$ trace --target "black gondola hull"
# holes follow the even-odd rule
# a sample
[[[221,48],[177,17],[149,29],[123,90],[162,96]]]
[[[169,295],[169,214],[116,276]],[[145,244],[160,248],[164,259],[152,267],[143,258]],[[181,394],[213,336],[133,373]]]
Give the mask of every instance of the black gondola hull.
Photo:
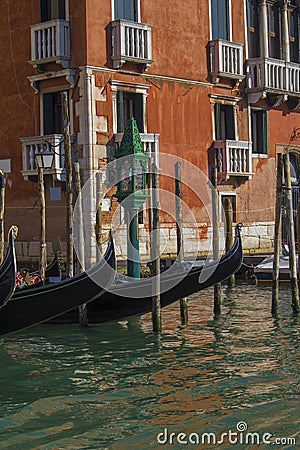
[[[51,284],[39,287],[31,287],[22,289],[15,293],[8,302],[0,311],[0,335],[4,335],[43,322],[68,311],[101,296],[114,280],[115,266],[116,266],[114,245],[111,237],[111,240],[103,259],[88,271],[56,284]],[[101,276],[101,286],[93,281],[93,278]]]
[[[17,227],[14,226],[10,228],[8,236],[8,245],[5,257],[0,267],[0,308],[3,308],[4,306],[9,300],[13,294],[16,286],[16,260],[14,242],[15,238],[17,234]]]
[[[96,299],[88,304],[88,319],[89,323],[100,323],[115,320],[120,320],[131,316],[144,314],[152,311],[151,284],[151,277],[133,282],[128,282],[128,286],[124,283],[116,284],[107,292],[98,299]],[[181,274],[177,275],[178,283],[175,283],[176,279],[176,272],[172,275],[166,275],[162,274],[161,279],[162,294],[160,295],[161,307],[164,307],[175,302],[181,298],[186,297],[224,280],[239,270],[241,266],[243,257],[241,240],[239,231],[232,249],[220,259],[219,263],[215,263],[215,269],[205,282],[199,282],[199,277],[203,269],[199,268],[191,269],[184,278]],[[55,323],[78,323],[78,310],[73,310],[61,316],[56,317],[52,322]],[[134,292],[134,297],[130,295]]]

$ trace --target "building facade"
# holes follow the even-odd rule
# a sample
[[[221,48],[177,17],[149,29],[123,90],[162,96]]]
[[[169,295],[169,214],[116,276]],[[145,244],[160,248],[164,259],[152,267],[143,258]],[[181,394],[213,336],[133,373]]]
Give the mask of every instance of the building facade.
[[[136,119],[146,151],[171,154],[189,161],[210,178],[212,167],[216,165],[218,174],[218,188],[221,204],[228,197],[232,202],[235,221],[244,222],[244,248],[250,252],[266,252],[272,249],[275,197],[276,153],[290,151],[294,172],[294,186],[298,187],[298,138],[300,94],[300,0],[208,0],[181,2],[145,0],[8,0],[4,6],[0,29],[1,77],[0,168],[4,169],[6,180],[6,227],[13,223],[20,227],[17,254],[25,259],[39,255],[39,210],[35,153],[45,146],[56,150],[53,166],[45,172],[47,216],[47,241],[52,242],[58,237],[65,242],[65,181],[62,108],[61,93],[68,92],[73,160],[79,162],[83,184],[97,170],[113,160],[115,147],[119,145],[128,119],[132,116]],[[186,227],[184,233],[188,248],[189,240],[201,238],[205,253],[211,228],[200,208],[191,206],[198,221],[195,234]],[[167,231],[166,256],[175,254],[174,222],[163,216],[162,225]],[[104,227],[109,227],[116,200],[108,197],[102,205]],[[145,250],[147,246],[147,214],[141,211],[140,232]],[[183,187],[183,199],[190,205],[191,199]]]

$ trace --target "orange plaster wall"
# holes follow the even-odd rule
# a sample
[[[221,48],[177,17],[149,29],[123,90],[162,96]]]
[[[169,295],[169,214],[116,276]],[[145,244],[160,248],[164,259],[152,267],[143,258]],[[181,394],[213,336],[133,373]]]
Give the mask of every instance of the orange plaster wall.
[[[23,241],[36,241],[40,231],[40,224],[39,201],[37,183],[24,181],[22,174],[22,146],[19,138],[24,137],[36,136],[40,134],[40,117],[39,104],[40,98],[31,86],[28,77],[38,73],[29,62],[31,58],[31,41],[30,26],[40,22],[40,0],[24,0],[17,2],[9,0],[8,7],[6,0],[3,4],[2,12],[0,16],[0,52],[2,56],[0,68],[0,107],[1,113],[0,136],[0,159],[6,159],[11,158],[11,173],[6,174],[6,188],[5,233],[13,223],[19,227],[17,243]],[[59,235],[64,228],[60,225],[64,220],[65,213],[64,208],[52,208],[59,205],[50,202],[48,189],[46,193],[47,217],[47,239],[51,240]]]
[[[73,0],[69,2],[70,34],[71,50],[71,61],[70,63],[71,67],[75,67],[87,64],[87,40],[86,33],[87,25],[85,15],[86,17],[86,10],[88,1],[84,2],[81,0]]]
[[[13,223],[19,226],[19,241],[27,233],[32,224],[28,225],[28,219],[33,212],[29,209],[24,208],[25,205],[32,206],[36,203],[37,199],[36,191],[32,191],[32,183],[25,183],[21,173],[22,167],[22,155],[20,138],[26,136],[33,136],[39,128],[39,115],[38,98],[31,87],[27,77],[33,74],[32,66],[28,62],[31,58],[30,24],[39,23],[39,2],[27,0],[18,3],[9,0],[8,4],[4,1],[0,18],[0,38],[1,46],[0,51],[2,55],[0,69],[0,107],[1,113],[0,136],[0,159],[11,158],[11,173],[6,174],[6,203],[9,207],[5,212],[5,223],[6,229]]]
[[[111,1],[109,0],[99,2],[99,0],[86,0],[86,20],[87,42],[87,65],[105,66],[107,61],[107,52],[106,47],[107,43],[106,34],[106,29],[109,25],[112,19],[111,14]]]
[[[270,126],[269,130],[270,142],[270,156],[275,156],[276,150],[276,144],[289,144],[291,136],[294,129],[300,126],[300,113],[292,112],[286,115],[283,111],[271,110],[269,112],[269,122]],[[300,145],[300,143],[295,140],[292,144]]]
[[[207,64],[206,47],[209,40],[209,27],[208,2],[196,2],[192,0],[187,0],[183,2],[172,2],[165,0],[158,2],[154,0],[150,0],[146,2],[141,2],[141,18],[142,22],[152,25],[153,58],[155,61],[148,70],[149,73],[158,73],[161,75],[186,78],[197,80],[206,80],[207,76]]]

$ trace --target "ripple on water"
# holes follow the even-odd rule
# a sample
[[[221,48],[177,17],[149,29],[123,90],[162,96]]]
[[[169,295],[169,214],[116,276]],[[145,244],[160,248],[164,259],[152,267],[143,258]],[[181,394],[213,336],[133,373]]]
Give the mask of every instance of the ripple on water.
[[[282,288],[278,318],[274,319],[270,313],[271,291],[268,287],[239,286],[235,289],[223,289],[224,297],[222,315],[215,320],[212,313],[212,289],[190,297],[189,306],[189,324],[181,328],[179,321],[179,306],[175,304],[163,310],[163,335],[157,336],[152,333],[150,315],[126,321],[92,326],[85,330],[79,330],[77,326],[46,325],[37,327],[4,339],[0,347],[1,370],[0,375],[0,435],[1,449],[21,450],[65,448],[123,449],[161,448],[155,438],[165,427],[176,433],[226,432],[243,419],[251,431],[270,432],[277,436],[294,436],[299,428],[298,378],[299,374],[299,320],[291,315],[289,290]]]

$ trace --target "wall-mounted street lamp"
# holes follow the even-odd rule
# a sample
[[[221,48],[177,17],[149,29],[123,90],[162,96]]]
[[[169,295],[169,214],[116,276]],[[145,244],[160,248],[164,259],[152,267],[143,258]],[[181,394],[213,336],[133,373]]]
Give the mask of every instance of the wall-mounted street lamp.
[[[38,169],[51,169],[53,165],[54,156],[54,152],[49,150],[43,150],[39,152],[36,152],[35,154],[36,162]]]
[[[40,199],[40,225],[41,223],[40,232],[40,249],[39,272],[40,275],[43,279],[45,276],[46,260],[46,218],[45,199],[44,176],[44,170],[52,168],[54,157],[54,152],[48,149],[40,149],[42,151],[36,152],[35,157],[38,170],[38,188]]]

